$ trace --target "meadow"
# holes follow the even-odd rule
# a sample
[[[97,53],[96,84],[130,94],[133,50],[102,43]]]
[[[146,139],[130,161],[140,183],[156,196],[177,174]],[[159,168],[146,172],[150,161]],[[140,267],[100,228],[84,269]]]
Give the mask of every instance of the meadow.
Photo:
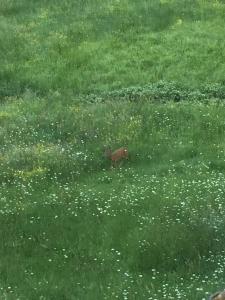
[[[225,201],[225,108],[224,67],[223,60],[225,7],[223,1],[174,1],[78,0],[50,1],[6,0],[0,2],[0,199],[0,298],[7,300],[65,299],[69,300],[122,299],[147,299],[152,300],[171,299],[204,300],[215,291],[224,288],[225,268]],[[126,146],[129,151],[129,159],[113,170],[102,152],[105,146],[116,148]]]
[[[18,96],[28,88],[40,94],[48,94],[49,90],[60,91],[69,96],[72,94],[108,91],[133,86],[141,86],[151,83],[156,83],[160,80],[178,82],[185,87],[197,88],[201,85],[209,83],[219,83],[224,84],[224,18],[225,9],[223,1],[217,0],[208,1],[202,0],[154,0],[148,1],[128,0],[75,0],[51,0],[47,1],[21,0],[16,2],[12,0],[5,0],[0,2],[0,64],[1,96]]]
[[[34,99],[34,95],[27,95],[21,99],[2,105],[1,118],[1,204],[0,208],[1,238],[1,288],[2,299],[171,299],[198,299],[202,299],[216,289],[223,288],[225,227],[224,218],[225,169],[224,158],[224,124],[225,106],[221,103],[179,103],[169,102],[165,104],[125,102],[85,104],[74,101],[66,105],[59,99],[52,104],[48,99]],[[102,155],[102,149],[106,144],[115,146],[126,145],[130,152],[130,159],[119,168],[111,169],[110,164]]]

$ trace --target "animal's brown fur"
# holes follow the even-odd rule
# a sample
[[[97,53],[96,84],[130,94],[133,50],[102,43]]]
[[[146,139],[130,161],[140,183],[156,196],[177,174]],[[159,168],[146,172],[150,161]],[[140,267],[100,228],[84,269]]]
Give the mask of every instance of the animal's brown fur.
[[[105,156],[109,158],[111,160],[112,164],[112,166],[116,166],[117,162],[118,162],[125,158],[126,159],[128,159],[128,152],[127,148],[123,147],[121,148],[120,148],[112,152],[112,150],[110,149],[106,149],[105,152]]]

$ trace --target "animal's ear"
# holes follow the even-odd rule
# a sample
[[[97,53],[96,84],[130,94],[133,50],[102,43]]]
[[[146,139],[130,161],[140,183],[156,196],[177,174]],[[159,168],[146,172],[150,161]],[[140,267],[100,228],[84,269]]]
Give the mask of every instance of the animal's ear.
[[[107,152],[105,151],[110,152],[111,150],[111,148],[110,147],[106,145],[105,147],[104,145],[104,151]]]
[[[109,157],[109,156],[111,152],[109,147],[107,146],[103,147],[103,148],[102,152],[104,157]]]

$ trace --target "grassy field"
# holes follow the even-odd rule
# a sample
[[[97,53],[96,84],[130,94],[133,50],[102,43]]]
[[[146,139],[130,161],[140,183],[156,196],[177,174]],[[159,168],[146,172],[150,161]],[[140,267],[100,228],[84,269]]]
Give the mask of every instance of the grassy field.
[[[50,89],[72,94],[105,91],[137,85],[142,85],[161,80],[178,82],[185,86],[193,88],[206,83],[224,83],[225,78],[224,55],[224,17],[225,9],[223,1],[215,0],[206,1],[202,0],[145,0],[141,1],[135,0],[78,0],[74,1],[68,0],[61,1],[57,0],[44,1],[20,0],[16,4],[14,0],[5,0],[0,2],[0,64],[1,96],[17,96],[27,89],[43,94],[48,93]]]
[[[0,298],[7,300],[48,300],[147,299],[151,300],[172,299],[203,300],[216,290],[224,288],[225,271],[225,158],[225,146],[224,63],[224,19],[225,7],[223,1],[156,1],[118,0],[52,1],[5,0],[0,2],[0,203]],[[104,146],[115,148],[126,146],[129,151],[129,159],[113,170],[103,154]]]
[[[96,104],[83,104],[72,101],[66,105],[60,100],[55,100],[54,105],[47,99],[35,99],[27,95],[25,99],[3,104],[1,114],[1,184],[0,229],[1,241],[0,252],[1,292],[3,299],[179,299],[202,299],[213,290],[223,287],[225,261],[224,257],[225,227],[224,219],[225,171],[224,155],[225,151],[224,129],[225,106],[217,103],[207,105],[199,103],[163,104],[111,102]],[[102,147],[108,144],[115,146],[126,145],[130,152],[130,160],[117,169],[111,170],[109,162],[102,156]]]

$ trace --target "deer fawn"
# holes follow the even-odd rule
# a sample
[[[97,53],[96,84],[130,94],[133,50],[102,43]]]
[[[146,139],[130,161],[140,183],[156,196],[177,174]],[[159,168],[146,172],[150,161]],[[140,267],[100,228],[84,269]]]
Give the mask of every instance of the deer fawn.
[[[225,291],[221,291],[223,292],[218,292],[212,295],[209,300],[225,300]]]
[[[106,149],[104,152],[105,156],[111,160],[112,166],[112,167],[114,166],[115,167],[119,161],[120,161],[125,158],[126,159],[128,159],[128,150],[125,148],[123,147],[118,149],[113,152],[112,151],[111,149]]]

